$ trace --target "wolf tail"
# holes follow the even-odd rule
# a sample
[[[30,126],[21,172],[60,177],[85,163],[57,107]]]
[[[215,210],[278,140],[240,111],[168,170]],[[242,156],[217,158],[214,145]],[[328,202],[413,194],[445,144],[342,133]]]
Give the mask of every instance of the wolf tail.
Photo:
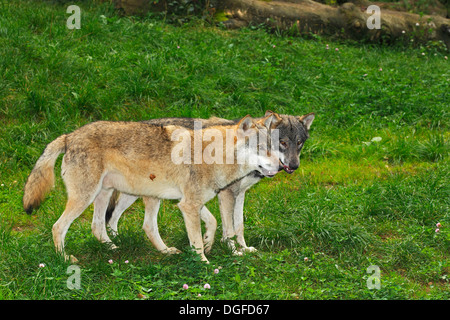
[[[105,216],[105,222],[108,223],[112,216],[112,214],[117,204],[117,201],[120,195],[120,192],[116,190],[114,190],[107,208]]]
[[[32,214],[33,209],[37,209],[47,193],[54,186],[54,170],[55,162],[60,153],[64,153],[66,148],[66,135],[62,135],[47,145],[43,153],[38,160],[28,178],[24,188],[23,205],[27,214]]]

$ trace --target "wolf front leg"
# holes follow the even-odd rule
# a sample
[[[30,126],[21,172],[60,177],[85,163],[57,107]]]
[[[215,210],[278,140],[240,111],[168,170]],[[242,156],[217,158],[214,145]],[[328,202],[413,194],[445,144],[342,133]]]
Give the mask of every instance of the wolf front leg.
[[[237,196],[235,200],[233,221],[233,225],[235,233],[237,237],[237,242],[241,247],[240,252],[254,252],[258,250],[253,247],[248,247],[245,241],[244,234],[244,222],[243,211],[245,195],[245,190],[240,192]]]
[[[235,241],[232,239],[235,235],[233,223],[233,219],[234,211],[236,200],[234,193],[231,188],[227,188],[220,191],[218,195],[220,211],[222,223],[223,228],[222,241],[226,243],[231,250],[234,255],[239,255],[240,253],[236,249]]]
[[[204,204],[196,204],[194,201],[183,198],[178,205],[179,208],[182,212],[190,244],[200,256],[202,261],[209,263],[204,253],[204,248],[201,231],[201,226],[200,211]]]
[[[234,255],[241,255],[245,252],[251,252],[258,251],[253,247],[248,247],[245,241],[244,234],[244,222],[243,211],[246,188],[237,191],[230,188],[220,191],[218,196],[223,228],[223,234],[222,241],[226,242]],[[241,248],[237,250],[235,241],[231,238],[236,237],[237,242]]]
[[[205,223],[205,228],[206,230],[203,239],[205,253],[209,253],[211,249],[214,242],[215,233],[217,228],[217,222],[215,218],[212,214],[206,207],[207,206],[203,206],[201,210],[201,218]]]

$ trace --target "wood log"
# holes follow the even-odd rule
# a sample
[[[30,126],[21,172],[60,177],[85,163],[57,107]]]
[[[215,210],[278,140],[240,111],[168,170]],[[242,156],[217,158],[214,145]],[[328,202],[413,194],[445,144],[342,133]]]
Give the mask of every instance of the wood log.
[[[436,15],[422,15],[380,8],[380,28],[368,28],[368,20],[373,21],[375,12],[366,9],[373,4],[366,0],[351,0],[339,6],[331,6],[310,0],[217,0],[218,6],[229,19],[221,23],[230,28],[240,28],[249,24],[258,25],[264,24],[273,29],[295,32],[299,34],[309,34],[328,35],[351,39],[388,43],[398,40],[409,41],[413,39],[417,41],[442,41],[450,50],[450,19]],[[167,7],[167,0],[152,1],[146,0],[114,0],[117,8],[123,10],[126,15],[140,15],[145,14],[150,10],[160,11]]]

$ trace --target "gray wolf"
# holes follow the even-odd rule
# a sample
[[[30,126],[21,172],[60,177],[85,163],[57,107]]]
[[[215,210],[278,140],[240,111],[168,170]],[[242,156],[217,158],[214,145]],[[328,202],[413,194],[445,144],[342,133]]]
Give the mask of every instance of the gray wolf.
[[[243,178],[233,183],[218,192],[218,196],[223,230],[222,241],[226,242],[232,250],[233,254],[239,255],[248,251],[256,251],[255,247],[248,247],[244,238],[244,229],[243,208],[246,191],[265,176],[255,170]],[[273,127],[278,130],[280,163],[279,169],[291,174],[299,167],[299,157],[303,146],[309,135],[309,131],[315,116],[313,112],[302,116],[282,115],[274,114],[279,120]],[[138,196],[115,192],[109,202],[104,222],[103,216],[97,217],[92,229],[97,238],[103,242],[108,242],[114,247],[106,232],[105,221],[115,235],[117,234],[118,222],[123,212],[137,200]],[[143,197],[145,208],[145,215],[143,229],[155,247],[160,251],[166,253],[175,253],[180,251],[175,248],[166,246],[159,233],[157,219],[160,203],[160,199],[152,197]],[[213,243],[217,224],[216,220],[209,210],[204,206],[201,210],[201,217],[205,224],[206,231],[204,236],[205,250],[206,254],[210,249]],[[178,118],[152,119],[144,122],[156,125],[165,125],[170,124],[182,126],[193,129],[194,119]],[[239,120],[228,120],[214,117],[203,121],[204,127],[227,124],[234,124]],[[236,247],[234,236],[240,248]],[[267,111],[265,117],[273,112]]]
[[[194,137],[200,132],[175,125],[157,125],[135,122],[116,122],[100,121],[88,124],[68,134],[63,135],[48,144],[29,176],[24,188],[23,205],[27,213],[38,207],[45,195],[53,187],[55,162],[59,154],[65,153],[62,161],[61,172],[68,196],[65,210],[52,229],[54,243],[57,251],[63,254],[66,259],[71,259],[64,251],[64,238],[71,224],[94,201],[94,226],[96,217],[104,217],[113,189],[122,193],[161,199],[180,199],[178,206],[183,215],[190,244],[206,263],[200,225],[201,213],[205,203],[214,197],[222,189],[255,171],[263,175],[273,176],[278,170],[280,161],[277,152],[273,152],[257,140],[261,137],[267,137],[271,127],[279,120],[272,114],[256,121],[247,115],[234,125],[217,125],[212,128],[222,136],[222,145],[226,149],[223,156],[231,151],[234,157],[243,157],[249,161],[235,161],[231,163],[187,163],[173,164],[173,151],[176,146],[196,144]],[[183,132],[181,141],[175,142],[172,138],[175,132]],[[200,143],[200,151],[204,152],[208,147],[208,143]],[[253,141],[256,136],[257,148],[251,147],[249,141]],[[234,135],[233,139],[227,139],[230,132]]]

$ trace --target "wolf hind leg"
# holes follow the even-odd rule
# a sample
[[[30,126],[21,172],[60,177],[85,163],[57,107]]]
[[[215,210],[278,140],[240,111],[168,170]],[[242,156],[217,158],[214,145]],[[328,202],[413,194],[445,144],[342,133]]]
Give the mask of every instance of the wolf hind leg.
[[[171,254],[180,253],[180,250],[174,247],[167,247],[167,246],[162,239],[159,233],[157,218],[160,205],[160,199],[152,197],[142,197],[145,205],[145,215],[143,227],[144,230],[154,246],[161,252]],[[203,238],[203,242],[205,247],[206,254],[210,251],[214,241],[214,237],[217,227],[217,222],[215,218],[205,206],[201,210],[201,218],[205,223],[205,227],[206,231]]]
[[[143,228],[148,237],[157,250],[163,253],[173,254],[181,252],[177,248],[173,247],[168,247],[163,241],[159,233],[157,218],[158,218],[158,213],[160,206],[160,199],[152,197],[142,197],[145,205],[145,214]]]
[[[100,184],[102,173],[100,164],[94,160],[90,161],[81,161],[77,164],[71,160],[67,160],[67,152],[63,159],[61,168],[62,170],[62,175],[68,196],[65,209],[63,213],[55,223],[52,228],[53,240],[55,245],[56,251],[64,255],[64,259],[76,262],[76,257],[65,255],[65,237],[70,226],[76,218],[78,218],[93,201],[101,190]]]
[[[95,198],[94,203],[94,210],[93,219],[91,227],[93,233],[97,239],[101,242],[110,244],[112,249],[116,249],[118,247],[113,244],[107,233],[106,228],[106,224],[104,215],[108,205],[111,196],[114,189],[102,189]]]
[[[107,224],[110,228],[114,236],[117,236],[118,232],[118,222],[120,218],[124,211],[134,203],[138,198],[137,196],[130,195],[122,193],[121,193],[118,199],[115,207],[110,218],[107,222]]]
[[[84,200],[79,198],[70,198],[70,196],[66,204],[66,207],[63,213],[53,226],[52,228],[53,240],[55,245],[56,251],[64,255],[66,261],[76,262],[77,260],[75,257],[66,255],[64,250],[65,242],[65,237],[70,226],[74,220],[82,214],[85,209],[89,206],[92,201],[89,199]]]

